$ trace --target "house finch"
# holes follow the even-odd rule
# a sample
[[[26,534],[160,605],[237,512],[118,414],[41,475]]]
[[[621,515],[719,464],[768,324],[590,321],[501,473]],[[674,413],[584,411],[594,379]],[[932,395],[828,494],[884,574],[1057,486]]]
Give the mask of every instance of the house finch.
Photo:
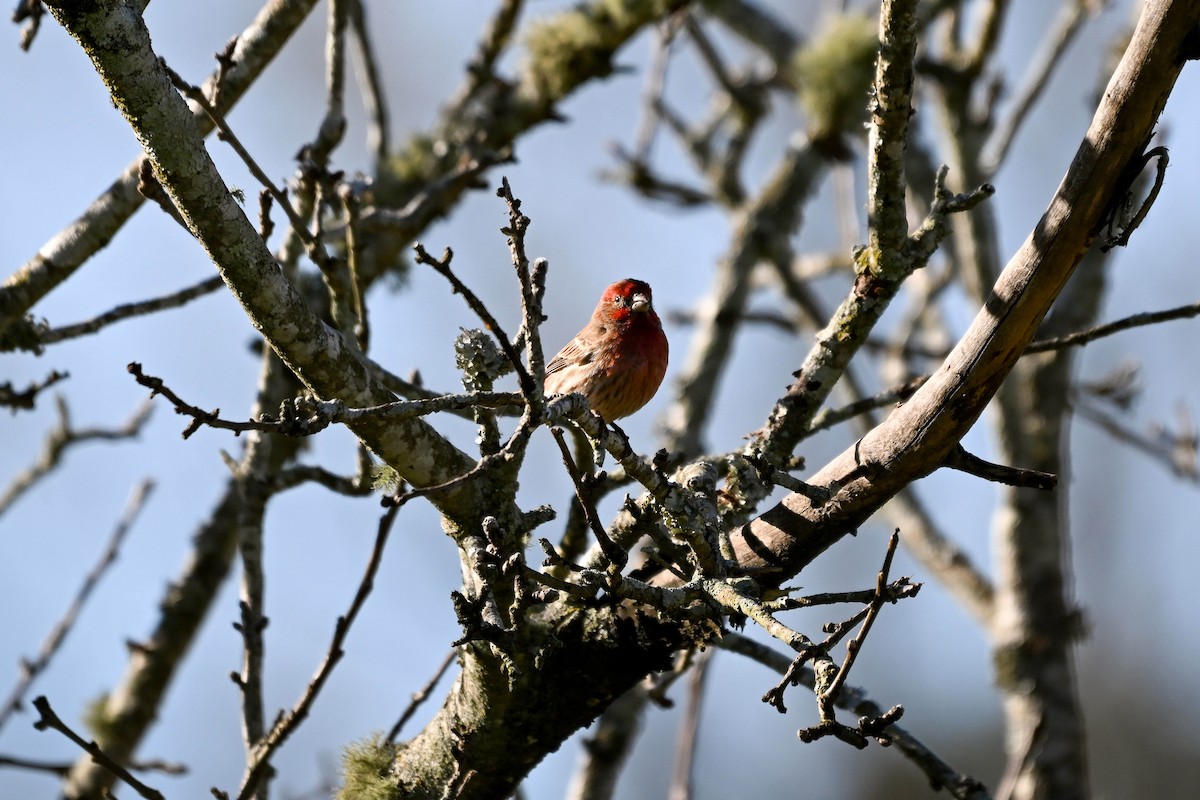
[[[604,419],[610,421],[629,416],[646,404],[656,392],[664,376],[668,359],[668,344],[658,316],[653,309],[650,286],[641,280],[625,279],[606,288],[589,322],[547,365],[544,390],[547,395],[577,393],[586,397],[592,409]]]

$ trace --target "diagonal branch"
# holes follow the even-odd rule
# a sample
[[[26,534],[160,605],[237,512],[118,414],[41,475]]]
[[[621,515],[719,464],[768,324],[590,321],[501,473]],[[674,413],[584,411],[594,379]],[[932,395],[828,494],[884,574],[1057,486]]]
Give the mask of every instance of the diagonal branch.
[[[946,788],[952,796],[961,800],[986,800],[989,796],[982,784],[969,776],[958,772],[922,743],[900,726],[892,724],[887,731],[892,743],[928,777],[934,789]],[[726,632],[718,645],[723,649],[743,655],[781,673],[786,673],[794,663],[791,657],[738,633]],[[867,697],[862,689],[847,686],[836,700],[838,706],[856,714],[878,717],[886,711]],[[813,670],[806,668],[795,673],[796,681],[811,689],[816,689],[816,679]]]
[[[394,521],[401,507],[417,494],[408,493],[393,499],[380,519],[374,544],[361,580],[347,612],[338,617],[329,647],[316,673],[295,705],[285,713],[280,715],[273,726],[256,743],[249,755],[249,762],[238,795],[238,800],[247,800],[254,795],[259,783],[269,774],[271,757],[281,747],[307,716],[332,671],[344,655],[343,647],[348,633],[371,592]]]
[[[967,195],[955,195],[946,188],[946,168],[937,172],[934,189],[935,201],[919,229],[909,236],[905,204],[904,156],[912,107],[913,62],[916,50],[915,16],[917,3],[912,0],[885,2],[880,21],[880,41],[871,114],[868,200],[869,244],[855,255],[856,281],[805,358],[785,396],[776,403],[764,428],[755,435],[746,452],[759,451],[771,464],[783,465],[795,446],[808,431],[813,418],[908,276],[925,265],[940,241],[948,234],[948,215],[967,210],[991,194],[992,188],[986,185]]]
[[[1018,90],[1008,115],[1000,126],[993,131],[983,149],[981,161],[987,174],[994,175],[1005,159],[1012,144],[1030,113],[1044,93],[1061,62],[1070,50],[1070,46],[1088,19],[1096,16],[1104,3],[1093,0],[1065,0],[1049,30],[1023,84]]]
[[[232,566],[239,536],[249,527],[261,528],[271,492],[256,476],[274,474],[295,456],[303,440],[251,432],[246,437],[244,452],[221,498],[216,502],[209,518],[196,528],[186,564],[166,588],[157,606],[157,616],[150,632],[129,648],[129,659],[122,679],[107,693],[105,702],[97,710],[104,722],[100,743],[107,753],[121,763],[131,763],[138,746],[159,715],[168,689],[216,601]],[[254,407],[257,413],[272,409],[299,390],[298,384],[278,359],[268,352],[263,354],[259,394]],[[100,796],[112,782],[112,775],[85,756],[74,764],[62,791],[65,796],[80,797]]]
[[[349,10],[350,32],[357,46],[355,52],[355,65],[359,80],[361,97],[369,122],[367,138],[368,148],[374,157],[376,168],[388,157],[391,143],[391,126],[387,103],[383,90],[374,48],[371,39],[363,0],[353,0]]]
[[[87,741],[61,720],[50,705],[48,700],[44,695],[34,699],[33,704],[40,715],[40,719],[33,726],[41,731],[52,729],[61,733],[89,754],[92,760],[122,780],[147,800],[164,800],[164,794],[144,784],[135,777],[117,761],[112,758],[93,741]]]
[[[1039,223],[1001,275],[983,309],[941,367],[906,405],[819,471],[809,482],[843,487],[837,495],[819,508],[797,493],[731,535],[735,551],[744,568],[772,575],[770,583],[796,572],[834,542],[855,529],[900,488],[936,469],[977,419],[1036,332],[1040,322],[1092,242],[1127,163],[1139,157],[1186,59],[1184,47],[1200,11],[1200,0],[1158,0],[1147,7],[1072,164]]]
[[[139,302],[121,304],[89,320],[48,330],[41,336],[41,343],[50,344],[93,333],[115,322],[182,306],[192,300],[215,291],[224,285],[219,277],[214,276],[178,291]]]
[[[0,729],[4,726],[11,714],[20,709],[25,694],[41,672],[46,669],[73,627],[92,592],[108,569],[116,560],[121,544],[139,514],[155,484],[152,479],[146,478],[136,485],[132,491],[124,512],[118,521],[100,558],[86,576],[67,610],[51,631],[44,642],[38,655],[34,660],[21,659],[21,676],[5,704],[0,707]]]
[[[154,53],[143,18],[125,4],[107,0],[86,11],[73,4],[53,3],[50,12],[81,42],[114,99],[149,155],[156,175],[256,327],[297,376],[319,397],[335,397],[357,407],[387,403],[393,396],[374,379],[362,355],[317,316],[294,285],[280,271],[275,258],[224,183],[204,145],[190,109],[174,89],[169,75]],[[417,419],[384,423],[363,421],[350,424],[351,429],[383,459],[399,469],[403,477],[417,487],[441,484],[471,469],[474,462],[423,421]],[[474,491],[469,484],[463,484],[436,497],[440,507],[472,514],[479,505],[467,497]]]
[[[703,450],[700,438],[715,399],[719,379],[726,369],[741,315],[749,299],[752,273],[756,265],[788,251],[788,239],[800,224],[805,202],[815,191],[828,166],[827,160],[806,141],[790,148],[761,194],[740,213],[739,227],[732,250],[722,260],[715,283],[703,308],[697,312],[698,328],[678,382],[675,399],[667,413],[668,449],[694,455]]]
[[[139,177],[146,157],[142,156],[129,165],[110,187],[98,197],[85,212],[48,242],[0,288],[0,337],[38,301],[73,274],[75,270],[109,243],[124,224],[140,207],[144,198],[138,191]],[[223,112],[232,108],[289,40],[316,4],[318,0],[270,0],[253,21],[237,38],[232,58],[233,67],[221,66],[206,82],[204,89],[208,95],[220,87],[220,98],[216,104]],[[201,110],[193,111],[202,136],[212,131],[212,125]]]
[[[56,399],[58,422],[45,437],[42,452],[36,462],[13,478],[12,482],[0,494],[0,517],[35,484],[59,467],[66,452],[76,444],[92,440],[118,441],[137,437],[152,411],[152,406],[147,403],[142,403],[122,426],[115,428],[102,428],[94,427],[77,429],[72,426],[68,407],[64,398],[59,395]]]

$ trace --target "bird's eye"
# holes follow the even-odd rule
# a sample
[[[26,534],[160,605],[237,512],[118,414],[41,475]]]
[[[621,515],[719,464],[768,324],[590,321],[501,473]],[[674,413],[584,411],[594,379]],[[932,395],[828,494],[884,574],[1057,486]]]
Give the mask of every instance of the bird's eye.
[[[624,299],[622,296],[618,295],[613,298],[613,305],[620,306],[624,304]]]

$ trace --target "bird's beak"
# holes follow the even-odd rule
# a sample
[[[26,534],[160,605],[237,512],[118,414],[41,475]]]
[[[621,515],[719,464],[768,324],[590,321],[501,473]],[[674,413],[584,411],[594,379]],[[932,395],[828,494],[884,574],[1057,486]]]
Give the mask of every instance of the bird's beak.
[[[634,294],[631,299],[630,308],[633,312],[645,312],[650,310],[651,306],[649,298],[644,294],[639,292]]]

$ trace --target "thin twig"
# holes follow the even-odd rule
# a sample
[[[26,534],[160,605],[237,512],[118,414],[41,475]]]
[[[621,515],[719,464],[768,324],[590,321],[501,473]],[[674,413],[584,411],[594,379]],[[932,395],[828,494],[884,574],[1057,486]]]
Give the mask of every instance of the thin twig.
[[[743,0],[706,0],[702,4],[706,13],[720,20],[732,33],[761,50],[779,67],[790,67],[795,52],[804,42],[787,23],[775,16],[783,10],[770,11],[765,4]]]
[[[237,796],[238,800],[246,800],[254,795],[260,783],[268,772],[270,759],[304,720],[331,673],[344,654],[343,646],[349,631],[370,594],[395,519],[401,507],[416,495],[413,491],[395,497],[380,520],[374,545],[358,588],[346,614],[338,618],[328,650],[316,673],[295,705],[280,717],[271,729],[256,745],[251,755],[248,767]]]
[[[304,149],[306,156],[322,168],[327,167],[331,153],[341,141],[346,127],[344,108],[345,64],[345,35],[348,22],[349,6],[358,5],[357,0],[329,0],[326,45],[326,110],[314,141]]]
[[[361,97],[368,121],[367,136],[368,148],[375,160],[375,170],[377,174],[390,153],[391,129],[386,97],[383,88],[366,18],[365,4],[360,0],[354,0],[349,8],[351,33],[357,46],[355,63]]]
[[[264,631],[268,623],[265,613],[265,573],[263,561],[263,528],[261,515],[255,513],[238,520],[238,550],[242,563],[239,606],[240,617],[233,627],[240,633],[243,645],[241,672],[230,676],[241,692],[242,734],[248,767],[252,762],[255,750],[266,730],[263,683],[264,663]],[[243,493],[257,493],[265,490],[263,470],[254,470],[245,474],[239,484]],[[242,509],[254,507],[256,503],[243,503]],[[265,788],[262,796],[265,800]]]
[[[213,292],[223,287],[224,283],[220,276],[213,276],[181,290],[162,296],[138,302],[121,304],[102,314],[89,320],[48,330],[41,336],[42,344],[51,344],[93,333],[115,322],[182,306],[192,300]]]
[[[25,21],[25,26],[21,29],[19,43],[20,49],[27,52],[32,45],[40,28],[40,21],[45,12],[45,8],[40,0],[18,0],[17,6],[12,15],[11,20],[15,25]]]
[[[56,400],[58,422],[45,438],[42,452],[37,462],[16,476],[5,491],[0,496],[0,517],[10,508],[15,501],[35,484],[55,469],[60,463],[66,450],[75,445],[86,441],[99,440],[115,441],[137,437],[152,411],[152,404],[142,403],[120,428],[111,429],[97,428],[74,429],[71,425],[69,410],[64,399],[60,395]]]
[[[679,181],[668,179],[656,171],[652,166],[626,151],[621,145],[614,145],[612,149],[614,158],[619,162],[619,168],[601,170],[599,176],[604,181],[616,184],[623,184],[647,199],[667,203],[676,207],[686,209],[702,206],[713,202],[713,196],[703,190]]]
[[[409,240],[435,220],[445,214],[448,205],[458,198],[466,187],[474,188],[480,183],[482,174],[492,167],[500,164],[511,163],[514,159],[511,151],[484,151],[463,159],[438,177],[431,180],[400,210],[376,207],[366,209],[362,217],[363,230],[372,233],[388,233],[401,240]]]
[[[385,741],[390,744],[395,742],[404,726],[416,712],[422,704],[426,701],[455,660],[458,652],[452,649],[447,654],[429,681],[420,689],[412,695],[409,703],[396,722],[389,731]]]
[[[444,493],[476,479],[495,466],[512,460],[517,457],[517,451],[526,445],[533,429],[526,416],[518,427],[501,449],[480,459],[475,465],[465,472],[438,484],[413,489],[410,493],[415,496],[426,497]]]
[[[481,90],[499,80],[495,74],[495,66],[513,38],[524,0],[502,0],[489,21],[475,53],[467,65],[465,83],[457,89],[448,106],[450,116],[459,116]]]
[[[261,555],[261,526],[247,526],[256,531],[258,542],[249,543],[246,536],[240,537],[239,548],[244,566],[239,607],[240,616],[234,627],[241,635],[243,642],[242,668],[240,673],[234,672],[230,676],[239,689],[242,697],[242,736],[248,764],[252,762],[256,745],[261,741],[265,731],[265,712],[263,700],[263,667],[264,653],[262,633],[269,621],[263,613],[263,585]]]
[[[595,597],[598,589],[585,587],[561,578],[552,573],[538,571],[526,565],[524,569],[525,576],[538,583],[550,590],[563,593],[584,600],[590,600]],[[570,567],[575,567],[577,572],[583,569],[577,565],[570,565],[565,559],[548,556],[543,563],[544,566],[553,566],[570,571]],[[553,553],[554,549],[548,540],[541,538],[538,543],[548,552]]]
[[[880,589],[877,587],[873,589],[852,591],[821,593],[797,597],[785,597],[764,604],[773,612],[845,603],[869,603],[878,596]],[[885,599],[890,602],[916,595],[921,584],[914,584],[906,578],[891,582],[884,589]]]
[[[569,559],[577,559],[583,552],[587,542],[588,524],[582,507],[577,503],[571,502],[558,546],[560,551]],[[608,471],[601,481],[599,473],[589,482],[589,492],[594,504],[614,491],[628,485],[633,481],[618,468],[616,475]],[[585,462],[591,452],[591,443],[575,428],[570,429],[575,436],[575,449],[574,456],[577,463]]]
[[[1164,185],[1166,171],[1169,161],[1168,149],[1163,145],[1144,152],[1133,164],[1129,171],[1129,187],[1118,187],[1112,201],[1114,205],[1107,226],[1108,235],[1104,239],[1100,247],[1101,252],[1106,252],[1117,246],[1127,246],[1133,233],[1145,219]],[[1133,201],[1134,184],[1150,159],[1155,159],[1156,167],[1154,178],[1146,196],[1132,215],[1128,213]]]
[[[217,130],[219,138],[228,143],[263,187],[267,189],[288,218],[292,230],[304,245],[309,256],[317,266],[325,266],[329,259],[319,242],[297,212],[284,191],[273,182],[233,132],[222,113],[209,100],[201,89],[189,83],[164,63],[163,66],[175,86],[184,96],[198,105],[207,115]]]
[[[1095,0],[1065,0],[1041,45],[1039,53],[1034,59],[1028,73],[1012,104],[1011,109],[1003,123],[994,129],[982,152],[980,160],[986,175],[992,176],[1004,161],[1013,142],[1031,111],[1043,94],[1058,66],[1069,51],[1070,45],[1089,16],[1094,16],[1101,4]]]
[[[362,497],[371,494],[373,490],[369,477],[359,474],[352,476],[339,475],[321,467],[309,465],[296,465],[279,471],[265,478],[270,492],[274,494],[307,484],[314,483],[335,493],[351,497]]]
[[[130,362],[128,370],[139,384],[151,389],[151,397],[160,393],[173,404],[177,413],[194,418],[182,434],[185,440],[204,426],[233,431],[236,435],[250,430],[297,436],[313,435],[334,423],[349,423],[371,417],[381,419],[400,419],[478,406],[504,408],[519,406],[521,397],[513,393],[481,392],[456,395],[433,396],[427,399],[398,401],[365,408],[349,408],[339,401],[321,401],[303,398],[285,406],[286,415],[277,419],[264,416],[258,420],[237,421],[219,418],[219,409],[206,411],[185,401],[159,378],[143,373],[140,363]]]
[[[790,317],[782,313],[773,311],[758,311],[744,310],[737,314],[736,318],[732,320],[740,325],[761,325],[773,328],[786,333],[795,334],[801,330],[801,326]],[[672,310],[667,313],[667,320],[673,324],[683,326],[697,325],[703,322],[695,310]]]
[[[148,478],[143,480],[133,488],[125,508],[97,562],[87,574],[67,610],[47,636],[35,660],[21,660],[21,675],[8,700],[0,709],[0,730],[4,726],[11,714],[20,709],[25,694],[41,672],[45,670],[73,627],[92,592],[110,566],[116,561],[120,547],[154,487],[154,481]]]
[[[925,374],[916,376],[902,384],[891,387],[872,396],[860,399],[838,408],[826,408],[816,414],[810,422],[809,434],[827,429],[864,413],[902,402],[908,399],[929,379],[930,375]]]
[[[94,741],[86,741],[62,721],[53,710],[45,696],[40,696],[34,699],[33,704],[39,713],[41,718],[33,724],[37,730],[42,731],[51,728],[61,733],[89,754],[95,762],[115,775],[148,800],[164,800],[164,796],[158,791],[144,784],[136,778],[125,768],[111,759]]]
[[[760,80],[753,73],[735,78],[732,71],[725,66],[716,48],[700,26],[689,16],[684,18],[690,37],[697,46],[706,66],[713,74],[713,79],[726,90],[728,101],[717,105],[706,122],[693,131],[687,128],[680,117],[663,102],[657,103],[655,108],[662,120],[682,141],[701,173],[707,176],[714,198],[729,209],[740,210],[748,197],[743,178],[743,167],[749,147],[770,106],[770,79]],[[782,229],[788,225],[785,219],[778,224]]]
[[[13,756],[0,755],[0,767],[9,767],[47,773],[63,778],[68,774],[71,768],[71,762],[53,762],[41,761]]]
[[[673,508],[673,504],[681,501],[675,490],[675,485],[669,480],[648,461],[637,454],[632,448],[628,439],[607,426],[601,425],[599,419],[591,412],[582,396],[573,394],[560,397],[547,407],[547,423],[553,426],[569,420],[581,429],[587,436],[596,441],[621,464],[628,476],[642,485],[656,501]]]
[[[496,319],[482,302],[458,277],[449,266],[454,254],[450,248],[446,248],[440,260],[432,257],[420,243],[414,245],[417,262],[431,266],[451,283],[454,292],[462,295],[470,308],[484,323],[485,327],[494,335],[516,373],[524,394],[532,392],[533,382],[511,341]]]
[[[141,162],[139,166],[137,189],[139,194],[155,203],[165,213],[184,230],[191,234],[186,221],[156,176],[151,161],[147,159]]]
[[[1076,404],[1076,414],[1095,424],[1115,439],[1128,444],[1159,463],[1168,467],[1175,476],[1200,484],[1200,468],[1197,463],[1198,437],[1190,417],[1184,416],[1180,433],[1174,433],[1164,428],[1149,434],[1134,430],[1116,417],[1105,412],[1091,403],[1081,402]]]
[[[676,755],[671,782],[667,796],[669,800],[691,800],[697,747],[699,737],[701,713],[704,699],[704,689],[712,656],[712,651],[705,651],[695,658],[688,686],[688,698],[676,746]]]
[[[572,456],[561,427],[553,427],[551,432],[561,451],[563,462],[572,480],[576,492],[576,496],[587,522],[597,539],[602,551],[614,569],[618,572],[623,569],[628,560],[628,554],[612,541],[600,520],[583,477]]]
[[[521,388],[529,404],[541,410],[542,404],[537,402],[542,393],[535,390],[543,383],[545,361],[539,332],[540,326],[545,319],[542,308],[548,264],[545,259],[536,259],[531,270],[525,244],[525,238],[531,220],[521,212],[521,201],[514,196],[507,177],[503,177],[496,195],[505,201],[509,216],[509,225],[501,231],[507,236],[513,265],[518,277],[522,298],[522,322],[516,341],[524,341],[528,352],[530,384],[528,388],[523,382]]]
[[[1026,348],[1025,353],[1029,354],[1083,345],[1128,329],[1170,321],[1200,316],[1200,302],[1190,304],[1153,312],[1144,312],[1126,317],[1082,331],[1051,339],[1034,341]]]
[[[345,210],[346,221],[345,242],[346,262],[355,324],[353,333],[360,352],[365,353],[369,350],[370,328],[364,296],[364,289],[362,273],[360,266],[363,246],[363,241],[360,233],[361,205],[359,196],[350,185],[344,183],[339,186],[339,196]]]
[[[676,15],[659,24],[657,34],[653,42],[653,49],[650,66],[646,70],[641,119],[634,137],[634,149],[629,161],[644,164],[650,157],[654,140],[661,121],[658,109],[662,104],[665,90],[667,72],[673,43],[682,23],[683,17]]]
[[[24,390],[14,390],[11,381],[0,385],[0,406],[7,407],[12,410],[34,410],[38,394],[47,388],[69,377],[69,373],[52,370],[43,381],[30,383]]]
[[[960,444],[951,450],[943,462],[943,466],[964,472],[986,480],[1011,486],[1047,490],[1055,488],[1057,484],[1057,476],[1051,473],[996,464],[989,462],[970,453]]]
[[[887,731],[894,745],[919,769],[924,773],[935,789],[944,788],[957,800],[986,800],[990,797],[982,783],[971,777],[957,771],[902,727],[893,724]],[[743,655],[781,674],[789,670],[794,661],[790,656],[733,631],[725,631],[716,644],[723,649]],[[844,685],[841,695],[834,701],[838,707],[851,713],[871,717],[881,716],[886,711],[870,699],[863,689]],[[812,690],[817,686],[813,670],[805,668],[796,673],[795,682]]]
[[[58,762],[42,761],[12,756],[0,755],[0,767],[10,767],[52,774],[60,778],[64,778],[70,773],[72,766],[70,762]],[[128,768],[134,772],[157,772],[162,774],[178,776],[187,774],[188,768],[182,764],[153,759],[146,761],[134,761],[127,764]]]
[[[853,640],[847,643],[845,657],[832,683],[818,695],[818,705],[824,720],[827,709],[831,715],[834,702],[842,689],[869,632],[884,604],[896,601],[888,595],[888,577],[899,539],[899,531],[895,530],[890,538],[884,561],[877,578],[877,588],[858,633]]]

